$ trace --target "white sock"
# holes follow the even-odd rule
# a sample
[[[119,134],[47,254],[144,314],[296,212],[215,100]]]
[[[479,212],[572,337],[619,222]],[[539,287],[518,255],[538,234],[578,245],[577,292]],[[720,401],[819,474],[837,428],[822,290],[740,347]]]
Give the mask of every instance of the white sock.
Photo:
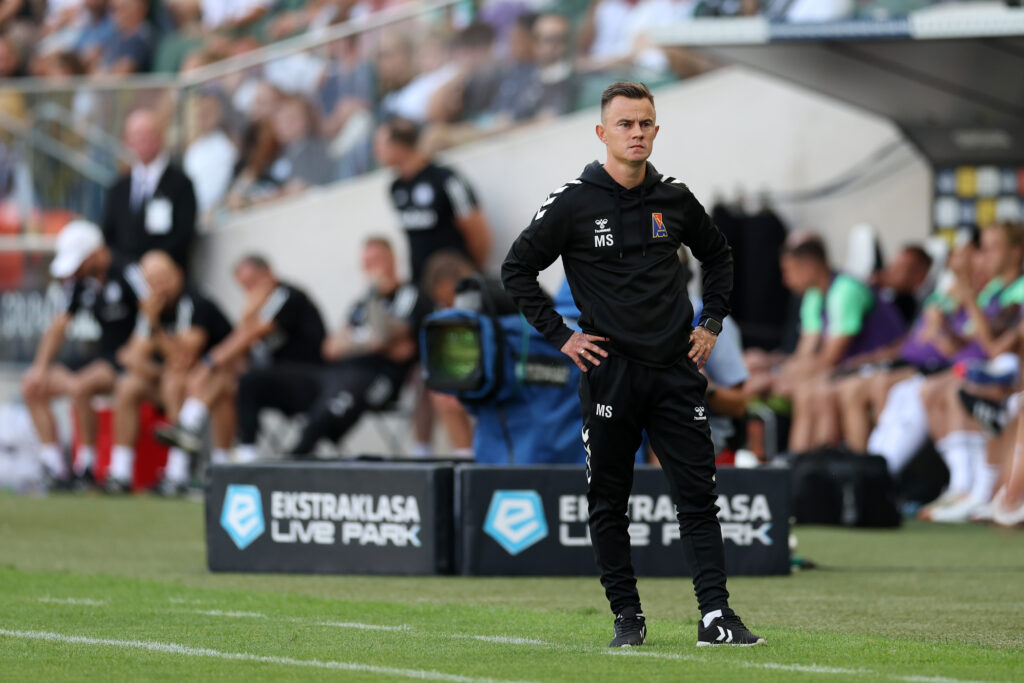
[[[169,448],[167,461],[164,472],[166,479],[174,483],[184,483],[188,481],[190,468],[190,462],[189,455],[181,449],[176,447]]]
[[[179,414],[178,422],[182,426],[192,431],[198,431],[202,429],[208,416],[208,407],[198,399],[193,397],[188,397],[183,404]]]
[[[231,462],[231,458],[228,449],[218,448],[214,448],[211,452],[211,464],[227,464]]]
[[[260,455],[258,447],[253,444],[240,444],[235,448],[236,462],[241,463],[251,463],[260,459]]]
[[[59,445],[52,443],[40,444],[39,454],[39,458],[42,464],[49,474],[55,478],[62,479],[66,477],[67,473],[67,468]]]
[[[970,440],[967,436],[968,432],[958,431],[950,434],[936,442],[935,446],[948,468],[950,473],[948,491],[957,494],[970,492],[972,486],[973,474],[972,452]]]
[[[134,450],[131,446],[114,445],[111,452],[110,466],[108,472],[108,476],[121,482],[131,482],[133,473],[135,454]]]
[[[971,498],[979,502],[988,502],[992,499],[999,476],[999,467],[989,463],[986,456],[982,455],[974,460],[973,477],[973,482],[971,492]]]
[[[469,459],[474,459],[474,452],[472,448],[459,448],[455,449],[453,454],[456,458]]]
[[[410,453],[411,457],[420,458],[430,457],[433,453],[432,445],[428,443],[418,442],[413,445]]]
[[[711,622],[715,619],[722,616],[722,610],[718,609],[709,612],[702,617],[702,621],[704,628],[708,628]]]
[[[869,438],[867,449],[869,453],[882,455],[886,459],[890,472],[894,475],[899,474],[927,438],[927,418],[920,395],[920,388],[923,383],[922,376],[916,376],[895,384],[888,394],[885,406]]]
[[[95,459],[95,447],[86,445],[79,445],[76,450],[75,456],[73,460],[73,469],[76,475],[82,476],[86,470],[94,467]]]

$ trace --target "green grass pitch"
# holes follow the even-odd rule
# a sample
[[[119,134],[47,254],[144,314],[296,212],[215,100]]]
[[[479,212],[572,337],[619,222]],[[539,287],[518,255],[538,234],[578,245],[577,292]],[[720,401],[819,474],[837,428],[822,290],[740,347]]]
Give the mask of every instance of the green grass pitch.
[[[787,577],[730,579],[732,603],[752,629],[769,639],[765,648],[695,648],[697,613],[689,579],[639,579],[649,628],[648,645],[631,651],[610,653],[611,618],[596,578],[508,579],[445,577],[414,578],[236,574],[211,574],[206,570],[201,503],[147,498],[112,499],[95,496],[24,498],[0,495],[0,681],[121,680],[296,680],[393,681],[421,679],[470,683],[480,681],[899,681],[927,683],[970,681],[1024,681],[1024,533],[987,528],[911,525],[897,532],[796,528],[800,552],[823,566]]]

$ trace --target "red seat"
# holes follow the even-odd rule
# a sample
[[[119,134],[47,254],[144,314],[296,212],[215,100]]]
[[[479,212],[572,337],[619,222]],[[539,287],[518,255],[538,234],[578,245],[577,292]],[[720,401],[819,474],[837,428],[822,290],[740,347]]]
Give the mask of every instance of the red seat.
[[[132,489],[137,492],[152,489],[161,479],[167,460],[168,448],[155,440],[153,430],[157,425],[166,422],[166,418],[158,408],[149,402],[143,402],[140,407],[139,416],[139,434],[135,444],[135,463]],[[98,483],[105,481],[109,467],[113,438],[113,410],[108,404],[96,409],[97,421],[96,460],[94,466],[94,475]],[[75,420],[73,445],[76,452],[79,442],[77,417]]]

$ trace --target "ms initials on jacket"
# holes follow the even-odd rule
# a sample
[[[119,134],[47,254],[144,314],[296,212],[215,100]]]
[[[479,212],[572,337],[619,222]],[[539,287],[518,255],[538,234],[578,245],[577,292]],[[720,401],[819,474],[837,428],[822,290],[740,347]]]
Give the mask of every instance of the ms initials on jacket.
[[[722,321],[728,313],[733,266],[730,246],[689,189],[675,178],[665,178],[648,162],[643,184],[628,190],[615,181],[596,160],[586,166],[580,177],[555,190],[540,207],[530,225],[513,244],[502,267],[503,283],[528,320],[557,348],[561,348],[572,334],[537,283],[537,275],[561,255],[574,299],[581,313],[579,323],[584,333],[607,337],[609,350],[634,362],[656,367],[673,367],[688,351],[693,314],[677,250],[684,243],[703,265],[703,308],[701,320]]]

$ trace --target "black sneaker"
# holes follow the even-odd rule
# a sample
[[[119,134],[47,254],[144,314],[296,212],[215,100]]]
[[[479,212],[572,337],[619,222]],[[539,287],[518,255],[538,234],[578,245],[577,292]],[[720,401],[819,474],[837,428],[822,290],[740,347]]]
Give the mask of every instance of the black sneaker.
[[[159,427],[154,430],[154,435],[157,441],[169,446],[175,446],[191,454],[197,454],[202,450],[203,444],[201,436],[195,432],[177,424]]]
[[[113,477],[108,474],[103,485],[103,490],[106,494],[113,495],[121,495],[131,493],[131,482],[126,481]]]
[[[185,496],[189,491],[188,482],[176,481],[163,477],[158,483],[155,488],[157,494],[164,497],[178,497]]]
[[[615,618],[614,625],[615,638],[609,643],[609,647],[631,647],[643,645],[647,632],[644,615],[633,608],[627,608]]]
[[[981,426],[992,435],[997,436],[1002,433],[1010,420],[1009,414],[1005,402],[999,402],[977,396],[967,393],[964,389],[960,389],[958,393],[960,401],[966,410],[975,420]]]
[[[98,488],[95,476],[92,467],[87,467],[80,475],[74,475],[73,484],[73,488],[75,491],[82,492]]]
[[[765,639],[750,632],[731,608],[722,608],[722,615],[716,618],[705,628],[702,620],[698,625],[698,640],[696,644],[698,647],[705,646],[730,645],[735,646],[752,646],[766,643]]]

